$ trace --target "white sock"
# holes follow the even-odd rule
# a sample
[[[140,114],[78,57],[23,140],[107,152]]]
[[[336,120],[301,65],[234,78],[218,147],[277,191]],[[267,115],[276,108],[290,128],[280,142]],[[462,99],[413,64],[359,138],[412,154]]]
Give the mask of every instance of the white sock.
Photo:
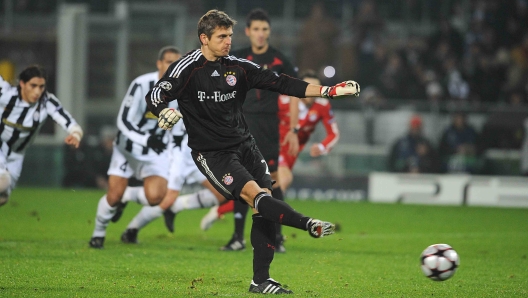
[[[106,228],[108,225],[115,212],[117,207],[112,207],[108,204],[106,194],[100,200],[98,204],[97,212],[95,222],[95,228],[92,237],[105,237],[106,233]]]
[[[143,187],[126,187],[125,191],[121,200],[121,202],[125,203],[126,202],[135,202],[141,205],[146,206],[150,206],[146,197]]]
[[[161,207],[157,206],[144,206],[140,211],[133,219],[129,224],[126,229],[140,229],[142,228],[155,219],[162,216],[164,211]]]
[[[219,204],[217,199],[211,191],[207,189],[203,189],[198,192],[186,195],[179,196],[174,204],[170,208],[172,212],[177,213],[183,210],[187,210],[203,208],[208,208]]]
[[[137,200],[138,193],[141,189],[142,192],[143,187],[126,187],[125,191],[121,199],[121,202],[124,203],[131,201],[136,202]]]

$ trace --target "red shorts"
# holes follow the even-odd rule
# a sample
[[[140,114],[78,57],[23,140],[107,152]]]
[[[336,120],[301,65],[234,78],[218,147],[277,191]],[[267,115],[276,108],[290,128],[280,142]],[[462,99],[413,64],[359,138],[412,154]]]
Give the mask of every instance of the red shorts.
[[[287,167],[291,170],[293,167],[297,159],[298,155],[294,156],[288,154],[288,152],[289,146],[287,145],[285,146],[281,146],[281,149],[279,155],[279,166],[283,166]],[[301,152],[305,145],[301,145],[299,148],[299,152]]]

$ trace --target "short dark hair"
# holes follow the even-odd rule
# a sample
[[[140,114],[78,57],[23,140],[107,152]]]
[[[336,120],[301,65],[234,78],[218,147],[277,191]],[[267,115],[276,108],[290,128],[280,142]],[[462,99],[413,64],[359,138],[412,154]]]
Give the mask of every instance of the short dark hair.
[[[158,60],[161,61],[163,60],[166,53],[170,53],[179,54],[182,52],[177,47],[173,46],[166,46],[162,48],[161,48],[158,54]]]
[[[320,81],[322,81],[321,80],[317,74],[315,70],[309,69],[302,71],[299,75],[299,79],[303,80],[306,78],[311,78],[316,79]]]
[[[248,29],[251,25],[252,21],[258,20],[259,21],[266,21],[270,26],[271,24],[270,19],[267,12],[264,9],[260,8],[256,8],[249,12],[246,18],[246,26]]]
[[[198,23],[198,38],[201,34],[205,34],[210,39],[214,31],[217,27],[224,28],[229,28],[234,26],[237,22],[233,19],[228,16],[225,12],[214,9],[215,10],[210,10],[205,14],[201,17]]]
[[[37,64],[26,67],[19,75],[19,80],[25,82],[29,82],[32,78],[37,77],[47,80],[47,74],[43,67]]]

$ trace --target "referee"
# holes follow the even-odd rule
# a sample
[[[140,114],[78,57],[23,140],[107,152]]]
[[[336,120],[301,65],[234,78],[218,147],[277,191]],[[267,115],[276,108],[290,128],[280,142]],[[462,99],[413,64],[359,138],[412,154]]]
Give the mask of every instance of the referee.
[[[279,93],[267,90],[251,89],[247,94],[243,107],[245,119],[249,129],[269,168],[272,180],[277,182],[273,184],[272,197],[284,201],[283,193],[280,187],[278,173],[278,161],[280,148],[279,137],[278,102]],[[261,9],[255,9],[250,12],[246,19],[245,35],[249,37],[250,47],[231,52],[233,56],[244,58],[272,71],[276,74],[283,74],[293,77],[297,77],[297,73],[294,67],[282,53],[269,45],[270,27],[271,23],[267,12]],[[244,228],[248,209],[248,205],[237,200],[234,203],[234,233],[231,239],[221,250],[229,251],[245,249]],[[291,129],[285,137],[285,144],[289,144],[293,156],[296,156],[299,147],[296,133],[298,116],[298,100],[292,100],[290,106],[290,125]],[[281,224],[276,224],[276,246],[275,252],[285,253],[284,240],[281,231]]]
[[[348,81],[329,87],[310,84],[283,74],[279,75],[250,61],[229,55],[234,26],[236,22],[223,12],[216,10],[210,10],[198,21],[198,36],[201,44],[201,48],[190,52],[171,65],[165,74],[145,97],[148,107],[158,118],[158,125],[164,129],[169,129],[183,117],[189,136],[188,144],[192,151],[192,156],[199,169],[222,195],[231,200],[243,200],[253,208],[253,223],[251,233],[251,243],[253,247],[253,278],[249,288],[249,292],[282,294],[293,293],[269,277],[269,268],[274,256],[275,244],[275,222],[307,231],[313,237],[318,238],[333,234],[335,230],[335,224],[302,215],[284,202],[271,197],[272,182],[268,167],[253,138],[250,133],[242,112],[242,107],[248,91],[252,88],[269,90],[297,97],[318,96],[329,98],[348,95],[358,95],[359,87],[356,82]],[[181,113],[168,107],[168,102],[177,99]]]

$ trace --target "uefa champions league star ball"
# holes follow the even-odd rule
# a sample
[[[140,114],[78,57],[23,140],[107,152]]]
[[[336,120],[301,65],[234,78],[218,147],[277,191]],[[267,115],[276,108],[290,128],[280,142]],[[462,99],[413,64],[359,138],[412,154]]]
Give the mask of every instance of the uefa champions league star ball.
[[[448,279],[453,276],[459,266],[460,260],[456,251],[448,244],[435,244],[426,248],[421,255],[421,269],[425,276],[436,281],[443,281]]]

